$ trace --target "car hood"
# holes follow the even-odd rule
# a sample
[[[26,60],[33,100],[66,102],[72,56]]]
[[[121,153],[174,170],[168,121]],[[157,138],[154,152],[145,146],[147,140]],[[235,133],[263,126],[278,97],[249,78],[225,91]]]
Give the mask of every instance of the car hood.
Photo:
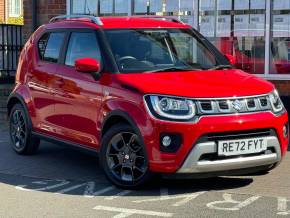
[[[255,95],[265,94],[273,91],[274,87],[271,83],[265,80],[238,70],[231,70],[193,71],[181,72],[172,72],[132,74],[116,74],[116,80],[123,85],[132,89],[136,89],[144,94],[158,94],[180,96],[197,98],[218,97],[250,96]]]

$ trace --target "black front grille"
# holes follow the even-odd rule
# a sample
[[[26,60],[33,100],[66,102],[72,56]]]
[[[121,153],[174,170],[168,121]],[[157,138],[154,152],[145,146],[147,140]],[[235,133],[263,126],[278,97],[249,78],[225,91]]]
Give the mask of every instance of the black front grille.
[[[241,139],[246,138],[259,137],[274,136],[276,135],[274,130],[272,129],[255,129],[257,130],[238,131],[222,133],[216,133],[208,134],[201,138],[203,138],[207,141],[213,141],[228,140]]]
[[[228,102],[226,101],[219,101],[219,108],[223,110],[228,110],[229,108]]]
[[[257,130],[236,131],[232,132],[214,133],[209,134],[205,135],[199,139],[198,143],[201,142],[216,142],[226,140],[245,139],[249,138],[258,137],[277,136],[275,130],[271,129],[255,129]],[[273,148],[268,148],[267,150],[260,153],[252,154],[247,154],[235,156],[218,156],[218,152],[205,154],[200,157],[199,161],[212,161],[242,157],[247,157],[261,155],[271,153],[275,153],[275,149]]]
[[[268,95],[265,95],[261,96],[240,97],[222,98],[212,98],[211,100],[207,99],[198,99],[196,100],[197,110],[197,115],[204,116],[202,115],[207,115],[230,114],[237,114],[258,112],[265,111],[271,111],[272,109],[270,103],[269,97]]]
[[[260,98],[260,103],[262,107],[264,107],[268,106],[268,102],[267,98],[263,97],[265,98]]]
[[[249,99],[248,98],[247,103],[248,108],[255,108],[256,107],[255,100],[253,99]]]
[[[228,140],[243,139],[258,137],[261,137],[276,136],[276,133],[274,129],[258,129],[254,130],[236,131],[231,132],[213,133],[208,134],[201,137],[196,143],[213,142],[218,143],[218,141]],[[240,157],[246,157],[262,155],[276,152],[274,148],[268,148],[267,150],[259,153],[253,154],[246,154],[234,156],[219,156],[217,152],[213,153],[203,154],[199,159],[199,161],[214,161],[228,159]]]
[[[200,102],[200,103],[202,110],[207,111],[211,111],[212,110],[212,106],[211,101],[202,101],[204,102]]]

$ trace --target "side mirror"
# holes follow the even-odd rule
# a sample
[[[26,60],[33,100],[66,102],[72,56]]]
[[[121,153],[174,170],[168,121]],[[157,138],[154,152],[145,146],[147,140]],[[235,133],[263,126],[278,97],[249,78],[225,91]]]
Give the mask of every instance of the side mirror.
[[[101,68],[100,66],[100,62],[99,61],[92,58],[80,58],[75,61],[75,69],[80,72],[87,73],[91,73],[96,81],[97,80],[100,78],[100,74],[99,72]]]
[[[236,59],[233,55],[227,54],[224,55],[230,63],[231,65],[235,65],[236,63]]]

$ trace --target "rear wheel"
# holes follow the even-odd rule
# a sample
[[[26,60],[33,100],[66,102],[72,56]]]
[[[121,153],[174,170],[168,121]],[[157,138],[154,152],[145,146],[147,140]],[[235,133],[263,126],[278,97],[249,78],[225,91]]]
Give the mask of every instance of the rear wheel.
[[[147,182],[151,175],[149,171],[149,166],[145,148],[140,137],[134,132],[133,128],[126,124],[119,124],[112,127],[104,136],[102,142],[102,146],[100,156],[100,161],[103,168],[107,177],[111,181],[116,185],[123,188],[136,188],[143,185]]]
[[[13,150],[19,154],[27,155],[36,153],[39,147],[40,141],[39,139],[32,136],[31,131],[32,128],[31,123],[22,105],[20,104],[16,104],[12,109],[9,118],[9,123],[10,137],[12,142],[12,146]]]

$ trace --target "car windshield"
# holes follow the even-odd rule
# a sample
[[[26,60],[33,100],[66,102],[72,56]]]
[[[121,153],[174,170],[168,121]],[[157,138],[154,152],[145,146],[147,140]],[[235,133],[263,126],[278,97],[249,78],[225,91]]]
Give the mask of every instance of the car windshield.
[[[199,40],[198,40],[193,32],[189,29],[123,29],[121,30],[106,30],[105,33],[109,42],[114,57],[121,73],[144,73],[148,72],[179,71],[202,70],[214,68],[218,65],[215,55]]]

